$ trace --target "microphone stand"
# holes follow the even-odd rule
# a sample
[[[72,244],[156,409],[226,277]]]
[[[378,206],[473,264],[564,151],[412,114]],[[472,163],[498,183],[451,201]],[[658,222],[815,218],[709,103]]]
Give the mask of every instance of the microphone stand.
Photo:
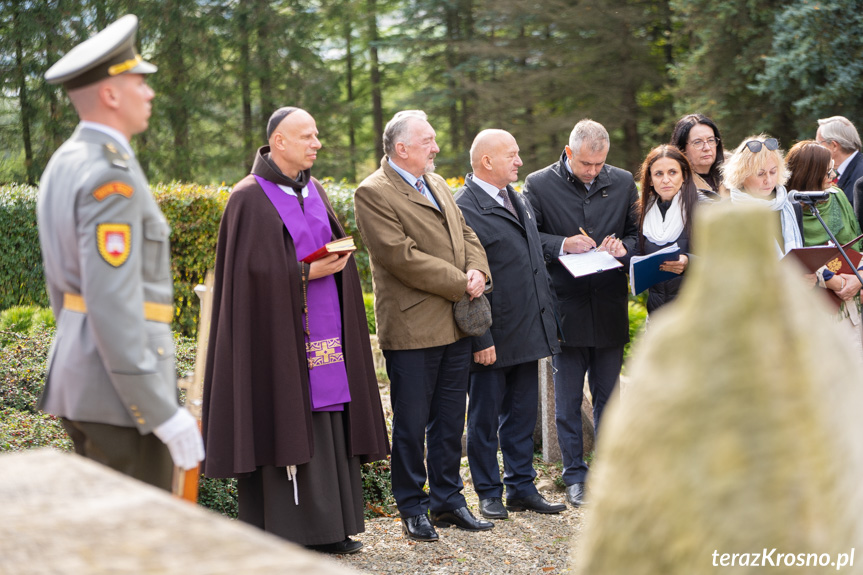
[[[863,287],[863,280],[857,267],[853,264],[842,246],[835,237],[822,218],[820,213],[816,205],[816,201],[810,198],[802,197],[797,197],[797,201],[805,205],[809,206],[812,211],[842,256],[854,273],[854,274]]]

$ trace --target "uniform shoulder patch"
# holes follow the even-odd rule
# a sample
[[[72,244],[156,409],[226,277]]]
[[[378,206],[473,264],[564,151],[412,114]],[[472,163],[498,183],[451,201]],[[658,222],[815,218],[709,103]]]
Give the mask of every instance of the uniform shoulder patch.
[[[131,249],[131,227],[129,224],[117,223],[102,223],[97,225],[97,243],[99,253],[106,262],[114,267],[119,267],[127,260]]]
[[[133,195],[134,189],[129,184],[119,181],[113,181],[103,185],[96,189],[93,193],[94,198],[98,201],[102,201],[107,197],[116,194],[129,198]]]

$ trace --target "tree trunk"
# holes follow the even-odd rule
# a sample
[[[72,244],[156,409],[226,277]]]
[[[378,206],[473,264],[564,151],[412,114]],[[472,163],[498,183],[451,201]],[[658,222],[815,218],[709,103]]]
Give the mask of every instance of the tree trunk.
[[[246,171],[250,172],[252,168],[255,148],[254,144],[250,76],[251,59],[250,54],[250,43],[248,21],[248,3],[240,2],[238,6],[238,29],[240,53],[239,62],[240,66],[239,73],[241,99],[243,153],[245,158],[244,165]]]
[[[13,26],[15,41],[15,73],[17,81],[22,131],[22,137],[25,153],[26,180],[28,184],[35,185],[38,178],[34,162],[31,135],[31,123],[33,119],[33,110],[29,98],[26,81],[23,42],[21,36],[20,13],[17,4],[13,14]]]
[[[266,139],[266,124],[269,117],[276,108],[276,100],[273,93],[271,69],[272,65],[272,50],[270,45],[271,13],[267,0],[258,0],[255,12],[258,17],[257,26],[257,47],[258,64],[257,69],[260,91],[261,111],[261,125],[263,132],[263,138]]]
[[[459,15],[457,9],[447,5],[444,9],[445,14],[446,34],[447,40],[445,48],[445,56],[446,68],[445,72],[448,100],[447,107],[448,111],[450,147],[453,154],[457,153],[461,139],[460,134],[463,126],[460,117],[458,106],[459,99],[458,95],[459,89],[455,77],[460,60],[457,51],[457,44],[459,40]]]
[[[170,177],[185,181],[191,181],[191,163],[189,141],[189,112],[187,102],[190,95],[186,88],[183,37],[184,33],[182,0],[174,0],[169,6],[169,22],[166,26],[166,36],[165,40],[168,46],[166,53],[171,56],[165,59],[166,76],[168,80],[168,85],[173,87],[174,91],[167,107],[168,116],[173,134],[173,152],[171,164]]]
[[[356,181],[356,138],[354,120],[353,67],[352,40],[352,21],[350,17],[344,18],[344,35],[346,47],[346,90],[348,109],[349,165],[348,179],[351,181]]]
[[[376,15],[377,11],[376,0],[367,0],[367,21],[369,40],[370,64],[370,87],[371,91],[374,141],[374,151],[375,165],[383,155],[383,136],[384,124],[383,120],[381,75],[378,56],[377,44],[379,40]]]

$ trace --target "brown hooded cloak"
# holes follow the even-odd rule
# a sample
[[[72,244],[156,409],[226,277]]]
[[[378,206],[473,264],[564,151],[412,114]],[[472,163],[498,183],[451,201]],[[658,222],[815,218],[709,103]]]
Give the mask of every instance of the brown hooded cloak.
[[[297,180],[286,177],[268,159],[269,146],[259,148],[251,174],[234,186],[219,228],[213,310],[205,378],[202,428],[207,454],[201,470],[209,477],[246,477],[261,466],[305,465],[315,455],[308,372],[303,335],[302,282],[293,241],[278,213],[253,176],[257,175],[275,183],[301,190],[311,178],[309,170],[302,173]],[[352,257],[342,272],[335,274],[342,318],[343,349],[351,399],[345,406],[343,417],[347,456],[366,462],[385,458],[389,449],[383,412],[375,375],[361,289],[355,261]],[[334,239],[346,236],[320,184],[312,179],[325,203]]]

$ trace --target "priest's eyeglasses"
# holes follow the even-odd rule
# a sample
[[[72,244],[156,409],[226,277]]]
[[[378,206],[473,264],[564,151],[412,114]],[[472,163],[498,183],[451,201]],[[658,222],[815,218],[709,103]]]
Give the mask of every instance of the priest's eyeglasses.
[[[763,145],[768,151],[773,151],[777,150],[779,146],[779,141],[775,138],[768,138],[763,141],[757,140],[751,140],[746,142],[745,145],[752,153],[757,153],[761,151]]]

